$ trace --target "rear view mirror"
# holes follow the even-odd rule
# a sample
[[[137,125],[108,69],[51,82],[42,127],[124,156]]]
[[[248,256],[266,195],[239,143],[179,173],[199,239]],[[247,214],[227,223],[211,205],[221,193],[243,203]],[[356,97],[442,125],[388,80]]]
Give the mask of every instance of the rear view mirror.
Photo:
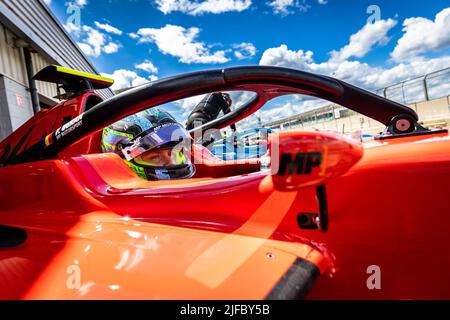
[[[271,155],[271,176],[275,189],[282,191],[289,191],[299,189],[305,187],[317,186],[323,184],[328,180],[341,175],[348,171],[354,164],[360,160],[363,154],[363,150],[362,146],[358,141],[344,137],[338,134],[318,132],[284,132],[273,136],[270,149]]]

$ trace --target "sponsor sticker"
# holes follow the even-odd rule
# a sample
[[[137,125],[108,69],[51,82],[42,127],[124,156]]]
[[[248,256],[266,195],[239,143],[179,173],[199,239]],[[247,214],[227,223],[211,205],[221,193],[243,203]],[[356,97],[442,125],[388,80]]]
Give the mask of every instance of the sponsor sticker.
[[[283,153],[281,157],[280,166],[278,173],[281,176],[286,175],[290,175],[297,174],[295,175],[311,174],[313,168],[320,167],[323,158],[322,153],[316,152],[299,152],[294,155],[290,153]]]
[[[56,140],[59,140],[66,135],[82,125],[82,120],[83,114],[81,114],[64,125],[56,130],[55,135]]]

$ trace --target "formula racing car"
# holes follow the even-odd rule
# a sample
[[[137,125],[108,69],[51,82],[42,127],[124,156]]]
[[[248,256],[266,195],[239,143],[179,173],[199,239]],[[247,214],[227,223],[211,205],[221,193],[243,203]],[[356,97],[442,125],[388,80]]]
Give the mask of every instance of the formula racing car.
[[[56,83],[65,93],[58,95],[63,101],[54,107],[42,110],[0,143],[0,299],[392,299],[419,299],[450,298],[450,202],[446,200],[450,189],[450,141],[447,130],[432,131],[420,126],[417,114],[410,108],[333,78],[285,68],[254,66],[211,70],[180,75],[151,82],[104,100],[95,91],[112,85],[111,79],[50,65],[35,76],[36,80]],[[246,103],[223,117],[202,125],[198,130],[221,129],[248,117],[274,98],[289,95],[307,95],[330,101],[385,124],[386,130],[368,144],[332,132],[293,131],[270,134],[270,165],[262,168],[259,158],[223,161],[199,144],[192,144],[192,155],[197,171],[192,178],[182,180],[152,181],[139,178],[116,153],[103,153],[100,147],[101,129],[129,115],[174,101],[208,93],[248,91],[255,93]]]

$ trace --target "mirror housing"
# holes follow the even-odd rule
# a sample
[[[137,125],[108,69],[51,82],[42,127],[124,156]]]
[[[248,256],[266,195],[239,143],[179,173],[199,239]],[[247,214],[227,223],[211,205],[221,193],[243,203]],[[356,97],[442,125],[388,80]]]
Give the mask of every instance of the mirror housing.
[[[360,160],[363,154],[363,149],[362,145],[359,141],[344,137],[337,133],[319,132],[314,131],[312,132],[283,132],[273,136],[271,142],[270,150],[271,156],[271,176],[275,189],[282,191],[291,191],[306,187],[317,186],[324,184],[328,180],[342,175],[347,172],[350,168]]]

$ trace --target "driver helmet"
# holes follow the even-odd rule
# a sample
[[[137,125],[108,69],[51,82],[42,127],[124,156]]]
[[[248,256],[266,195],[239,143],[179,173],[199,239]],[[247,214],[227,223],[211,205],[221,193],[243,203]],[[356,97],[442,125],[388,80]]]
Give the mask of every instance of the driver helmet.
[[[183,126],[176,121],[170,114],[162,110],[152,108],[127,117],[103,129],[102,135],[101,146],[103,152],[112,152],[117,154],[123,158],[126,164],[142,178],[149,180],[167,180],[189,178],[195,174],[195,167],[190,158],[190,150],[188,147],[192,138]]]

